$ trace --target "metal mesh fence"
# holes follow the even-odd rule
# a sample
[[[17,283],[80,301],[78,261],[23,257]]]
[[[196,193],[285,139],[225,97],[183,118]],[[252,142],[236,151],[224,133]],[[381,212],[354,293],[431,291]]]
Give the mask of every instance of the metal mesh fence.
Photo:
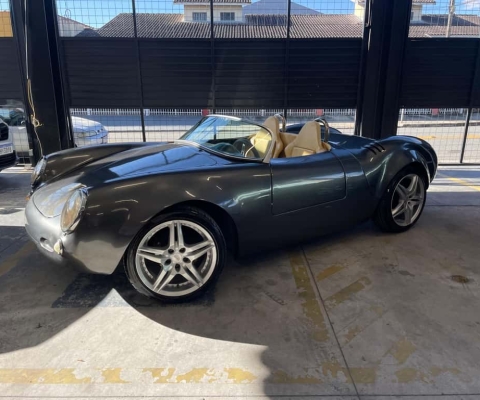
[[[105,143],[130,142],[139,142],[143,141],[143,136],[140,112],[140,109],[70,109],[75,144],[80,147],[87,145],[91,145]]]
[[[76,145],[81,146],[105,143],[128,142],[136,142],[143,141],[142,127],[139,109],[88,109],[70,108]],[[213,110],[205,109],[144,109],[145,139],[149,142],[158,142],[176,140],[195,124],[204,116],[211,114]],[[326,110],[310,109],[289,109],[287,113],[287,124],[302,123],[322,116],[335,128],[346,134],[353,134],[354,122],[355,115],[354,110],[342,109],[330,109]],[[267,118],[283,111],[279,109],[217,109],[216,114],[234,116],[262,124]]]
[[[58,20],[59,35],[63,37],[133,37],[134,35],[132,0],[99,1],[83,0],[56,0],[56,5],[58,16]]]
[[[410,37],[435,38],[444,37],[458,38],[471,37],[478,37],[480,34],[480,2],[477,0],[412,0],[412,5],[409,34]]]
[[[460,162],[467,113],[466,109],[457,108],[459,109],[421,109],[417,110],[407,109],[402,109],[400,113],[397,132],[397,135],[403,135],[414,136],[427,141],[432,145],[436,152],[440,163],[456,163]]]
[[[469,125],[468,131],[465,143],[465,147],[462,162],[469,163],[480,163],[480,109],[473,109],[470,120]]]
[[[345,134],[354,134],[355,113],[355,109],[289,109],[287,112],[287,123],[303,123],[319,117],[323,118],[328,122],[331,127],[336,129]]]
[[[224,38],[267,39],[287,37],[287,28],[290,24],[290,38],[315,38],[362,37],[363,30],[362,25],[365,6],[363,0],[302,0],[295,2],[287,0],[213,0],[213,4],[208,0],[128,0],[106,1],[76,0],[56,0],[60,36],[67,37],[133,37],[136,25],[138,37],[159,38],[209,38],[213,35],[210,26],[213,10],[213,34],[215,38]],[[287,17],[290,8],[290,21]],[[135,26],[133,19],[136,15]]]

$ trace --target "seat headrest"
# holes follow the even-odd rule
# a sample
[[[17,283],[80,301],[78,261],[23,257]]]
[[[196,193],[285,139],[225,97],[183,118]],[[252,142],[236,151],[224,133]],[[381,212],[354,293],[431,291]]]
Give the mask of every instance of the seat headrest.
[[[331,150],[331,146],[327,143],[322,142],[321,137],[321,128],[319,123],[315,121],[310,121],[305,124],[300,131],[295,139],[286,147],[285,151],[286,157],[296,157],[309,155]]]
[[[275,136],[278,134],[280,127],[279,121],[276,117],[272,116],[270,117],[268,117],[263,124],[263,125],[271,131],[272,131]]]

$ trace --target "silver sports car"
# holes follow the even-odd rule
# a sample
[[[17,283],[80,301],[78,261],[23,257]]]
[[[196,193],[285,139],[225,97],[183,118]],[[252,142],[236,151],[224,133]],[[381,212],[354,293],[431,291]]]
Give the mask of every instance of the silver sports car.
[[[262,125],[227,116],[211,115],[202,119],[178,140],[165,143],[123,143],[72,149],[48,155],[38,163],[32,176],[32,193],[26,208],[26,230],[40,250],[55,262],[75,265],[91,273],[110,274],[122,263],[131,283],[141,293],[167,301],[187,300],[202,293],[216,282],[225,264],[227,251],[240,256],[330,233],[372,218],[381,229],[390,232],[404,232],[418,221],[424,207],[428,187],[436,172],[438,158],[429,144],[417,138],[396,136],[378,141],[331,132],[326,121],[310,121],[301,126],[286,127],[281,115],[269,117]]]

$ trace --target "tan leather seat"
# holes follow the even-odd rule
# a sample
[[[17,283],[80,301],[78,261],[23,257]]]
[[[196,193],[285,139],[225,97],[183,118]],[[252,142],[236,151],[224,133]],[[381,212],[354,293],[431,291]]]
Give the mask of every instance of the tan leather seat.
[[[280,124],[278,118],[273,116],[267,118],[262,125],[269,129],[272,133],[273,146],[274,146],[272,154],[272,158],[278,158],[284,147],[283,143],[280,137]]]
[[[319,123],[315,121],[310,121],[305,124],[300,131],[297,136],[285,149],[285,157],[294,157],[305,156],[323,152],[331,150],[331,146],[327,143],[322,142],[321,137],[321,128]]]

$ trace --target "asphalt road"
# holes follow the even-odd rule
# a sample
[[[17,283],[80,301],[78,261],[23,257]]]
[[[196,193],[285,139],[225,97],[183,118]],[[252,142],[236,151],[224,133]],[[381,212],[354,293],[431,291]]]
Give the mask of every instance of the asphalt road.
[[[415,136],[425,140],[432,144],[437,152],[440,162],[445,163],[459,163],[463,142],[464,126],[438,126],[438,121],[425,120],[427,124],[431,122],[433,126],[413,126],[399,127],[396,134]],[[150,116],[145,118],[146,136],[146,141],[164,141],[177,139],[199,120],[199,116]],[[88,118],[103,123],[109,131],[109,142],[143,141],[140,116],[89,116]],[[464,162],[469,163],[480,163],[480,126],[470,126],[465,149]],[[353,117],[342,116],[331,120],[331,125],[346,134],[353,134]],[[288,123],[303,122],[306,118],[290,118]],[[256,118],[257,123],[265,118]]]

